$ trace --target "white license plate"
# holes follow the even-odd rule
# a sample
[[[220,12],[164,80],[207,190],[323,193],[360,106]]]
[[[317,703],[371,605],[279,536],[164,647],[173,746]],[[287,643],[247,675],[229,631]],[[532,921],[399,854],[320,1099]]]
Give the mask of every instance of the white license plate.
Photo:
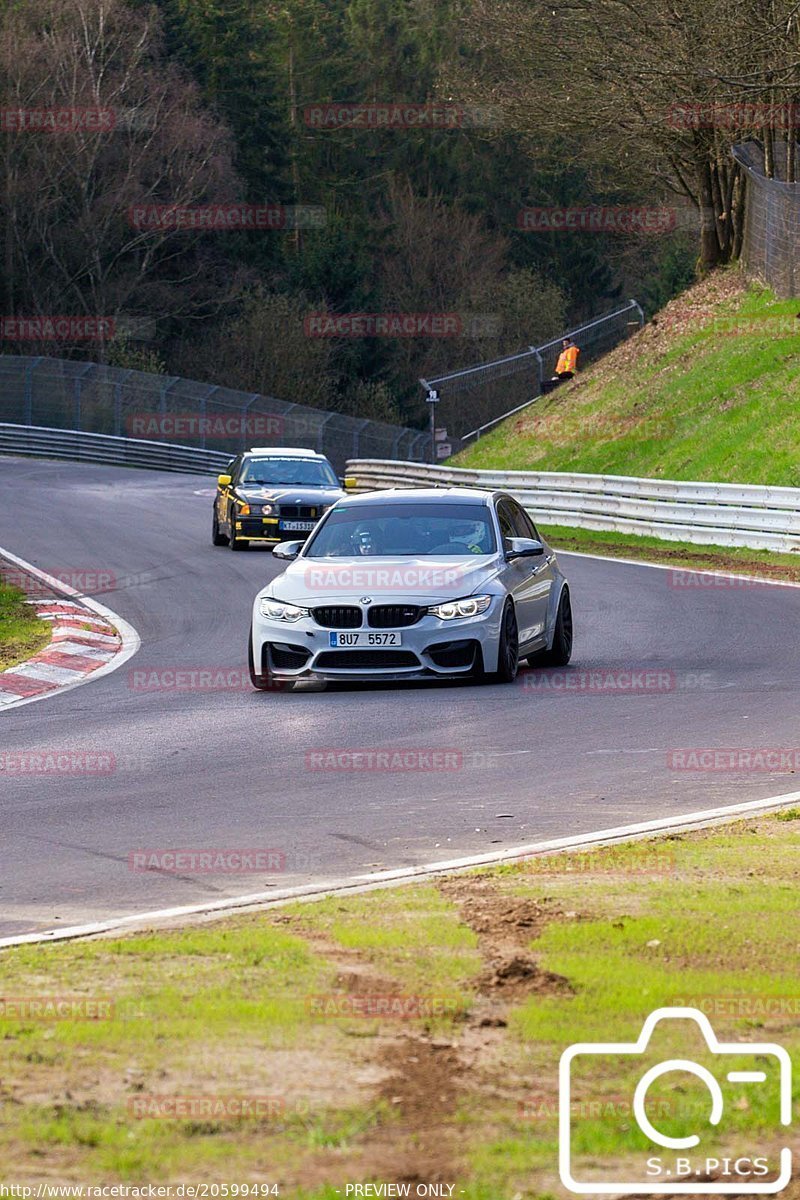
[[[314,528],[315,522],[311,521],[297,521],[288,520],[280,522],[280,529],[288,531],[310,531]]]
[[[329,632],[329,646],[339,648],[351,647],[365,648],[369,647],[376,648],[390,646],[402,646],[402,636],[401,632],[371,631],[362,631],[360,632]]]

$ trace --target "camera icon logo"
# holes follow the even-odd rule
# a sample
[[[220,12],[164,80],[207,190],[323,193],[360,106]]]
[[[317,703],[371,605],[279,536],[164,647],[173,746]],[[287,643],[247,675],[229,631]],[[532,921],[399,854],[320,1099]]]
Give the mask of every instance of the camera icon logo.
[[[658,1194],[776,1194],[792,1180],[792,1154],[789,1146],[775,1152],[732,1158],[716,1156],[702,1145],[704,1129],[677,1131],[670,1102],[661,1100],[661,1111],[653,1116],[650,1089],[672,1073],[679,1073],[678,1087],[667,1094],[687,1096],[687,1074],[702,1085],[698,1102],[712,1131],[719,1128],[727,1111],[761,1106],[764,1098],[775,1097],[780,1126],[791,1124],[791,1060],[785,1048],[775,1043],[719,1042],[706,1015],[696,1008],[664,1007],[649,1014],[635,1043],[576,1043],[562,1053],[559,1068],[559,1173],[566,1189],[583,1195]],[[622,1078],[636,1072],[633,1056],[647,1057],[652,1037],[658,1026],[669,1021],[692,1022],[705,1045],[703,1054],[717,1071],[688,1058],[669,1058],[644,1069],[623,1108],[626,1115],[632,1116],[639,1135],[634,1140],[639,1147],[643,1135],[650,1149],[635,1152],[629,1178],[599,1179],[596,1173],[598,1154],[608,1142],[602,1135],[596,1148],[592,1148],[593,1125],[588,1121],[581,1130],[581,1115],[587,1111],[587,1102],[575,1099],[578,1091],[597,1083],[598,1071],[606,1078],[612,1066]],[[594,1101],[590,1106],[592,1115],[611,1109],[617,1116],[623,1105],[607,1105],[605,1110]],[[663,1026],[658,1032],[674,1036],[677,1027]],[[658,1127],[660,1117],[662,1125],[674,1125],[670,1134]],[[694,1120],[697,1112],[686,1103],[686,1112]],[[588,1164],[581,1164],[581,1155],[588,1159]]]

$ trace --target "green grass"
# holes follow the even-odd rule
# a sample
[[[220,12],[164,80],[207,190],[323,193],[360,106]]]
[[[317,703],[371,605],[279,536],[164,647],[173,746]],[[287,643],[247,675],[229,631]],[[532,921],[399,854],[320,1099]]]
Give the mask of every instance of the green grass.
[[[0,670],[4,670],[28,659],[48,643],[51,636],[51,624],[37,617],[33,609],[25,601],[23,593],[16,588],[0,582]]]
[[[779,553],[770,551],[697,545],[678,541],[669,541],[655,537],[595,531],[560,526],[540,525],[540,530],[547,541],[557,549],[610,557],[627,558],[666,564],[677,569],[687,568],[800,582],[800,555],[793,553]]]
[[[11,950],[0,955],[0,997],[102,996],[114,1000],[111,1020],[47,1020],[0,1016],[0,1158],[8,1179],[91,1182],[279,1182],[282,1194],[304,1200],[333,1200],[348,1182],[386,1181],[386,1146],[412,1146],[422,1127],[407,1129],[378,1086],[387,1073],[382,1054],[419,1038],[454,1044],[463,1056],[456,1110],[445,1117],[460,1159],[450,1179],[467,1200],[563,1195],[557,1181],[557,1066],[562,1049],[575,1040],[635,1040],[649,1011],[681,1001],[707,1005],[716,998],[791,999],[797,1009],[797,930],[800,926],[800,809],[789,809],[761,820],[575,854],[508,865],[475,873],[475,900],[487,884],[513,917],[515,903],[535,901],[551,915],[537,936],[517,946],[567,983],[559,992],[531,991],[504,1002],[505,1026],[490,1029],[485,1048],[475,1015],[487,1010],[476,980],[520,932],[513,922],[497,942],[485,931],[479,942],[447,895],[429,883],[285,907],[186,929]],[[135,1097],[195,1095],[285,1096],[285,1107],[271,1119],[137,1119],[128,1106]],[[321,1019],[307,1003],[312,995],[388,994],[459,997],[459,1008],[437,1020]],[[631,1120],[605,1111],[582,1119],[575,1145],[588,1162],[626,1164],[646,1146]],[[767,1013],[754,1005],[751,1011],[708,1014],[723,1039],[777,1041],[794,1054],[800,1052],[798,1013]],[[777,1135],[774,1093],[735,1108],[711,1148],[772,1143]],[[596,1099],[612,1107],[631,1094],[641,1070],[626,1061],[612,1071],[593,1062],[576,1077],[576,1100]],[[659,1125],[679,1136],[691,1120],[705,1121],[705,1097],[662,1081],[653,1098],[672,1106]],[[671,1032],[658,1041],[659,1053],[703,1057],[703,1049]]]
[[[319,997],[348,1000],[348,955],[363,972],[369,997],[422,997],[421,1016],[388,1022],[395,1031],[441,1033],[460,1020],[472,997],[464,982],[479,968],[474,936],[434,887],[423,887],[283,909],[281,914],[246,918],[187,930],[43,947],[25,947],[0,955],[0,998],[78,997],[112,1001],[111,1019],[46,1020],[0,1014],[0,1100],[34,1089],[25,1104],[6,1105],[0,1141],[0,1160],[25,1162],[78,1160],[82,1174],[111,1179],[213,1177],[229,1179],[231,1155],[240,1171],[256,1171],[268,1146],[271,1166],[286,1170],[306,1153],[341,1152],[377,1123],[388,1119],[382,1102],[356,1097],[349,1077],[361,1052],[352,1049],[375,1040],[384,1021],[356,1014],[323,1021],[313,1007]],[[137,1097],[230,1095],[284,1097],[286,1104],[275,1120],[133,1118],[128,1107]],[[446,999],[429,1019],[426,1001]]]
[[[800,326],[793,332],[798,300],[777,301],[771,293],[752,287],[737,294],[729,273],[720,273],[669,305],[652,326],[522,414],[511,418],[454,459],[452,465],[474,468],[546,470],[800,486],[800,422],[796,419],[800,392]]]

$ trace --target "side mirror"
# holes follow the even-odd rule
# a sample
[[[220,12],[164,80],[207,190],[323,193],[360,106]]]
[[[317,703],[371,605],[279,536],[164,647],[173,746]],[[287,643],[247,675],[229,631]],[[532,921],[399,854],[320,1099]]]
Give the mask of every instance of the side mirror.
[[[217,478],[218,486],[223,487],[229,486],[231,482],[232,478],[230,474],[220,474]]]
[[[297,540],[278,543],[272,550],[273,557],[285,560],[292,560],[297,557],[304,542]]]
[[[533,539],[516,537],[509,539],[509,547],[506,553],[506,559],[509,561],[519,558],[533,557],[542,556],[545,552],[545,547],[540,541]]]
[[[340,482],[346,491],[347,490],[354,489],[357,485],[357,478],[350,476],[340,477]]]

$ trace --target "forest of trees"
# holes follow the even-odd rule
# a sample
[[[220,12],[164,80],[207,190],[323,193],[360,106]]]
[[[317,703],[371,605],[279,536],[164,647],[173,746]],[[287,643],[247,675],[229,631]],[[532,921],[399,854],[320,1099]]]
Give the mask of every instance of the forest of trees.
[[[516,0],[9,0],[0,0],[3,317],[62,314],[116,317],[118,334],[106,343],[4,339],[2,352],[102,358],[116,364],[183,375],[358,415],[418,424],[426,418],[417,377],[503,354],[551,336],[633,294],[651,311],[703,270],[737,256],[744,188],[728,152],[733,140],[761,137],[768,171],[783,153],[787,178],[794,178],[794,129],[722,129],[675,119],[675,107],[756,102],[793,107],[799,45],[796,9],[771,0],[648,0],[575,0],[563,7]],[[678,205],[678,229],[664,233],[532,233],[518,228],[518,212],[527,206]],[[454,337],[310,337],[309,313],[457,313],[467,318]],[[282,206],[280,228],[221,230],[131,220],[136,205],[184,209],[229,205]],[[390,128],[326,122],[313,112],[333,103],[439,105],[458,115],[447,125]],[[53,132],[21,128],[8,113],[66,110],[112,112],[114,121]]]

